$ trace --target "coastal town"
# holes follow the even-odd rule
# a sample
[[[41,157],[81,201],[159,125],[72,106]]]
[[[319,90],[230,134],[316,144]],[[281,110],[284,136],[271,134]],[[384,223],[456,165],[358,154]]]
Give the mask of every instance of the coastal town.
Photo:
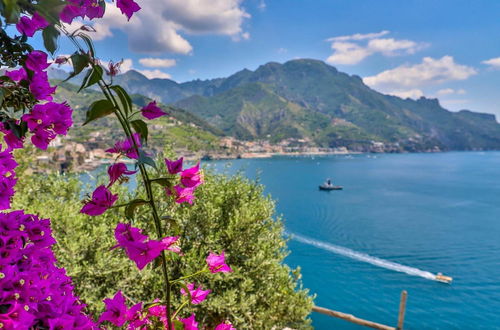
[[[218,142],[217,148],[209,151],[205,150],[194,151],[186,148],[173,148],[176,153],[183,154],[185,159],[193,161],[200,160],[251,158],[267,158],[275,156],[321,155],[358,153],[349,150],[345,147],[331,148],[323,148],[314,146],[312,141],[304,139],[287,139],[274,144],[265,140],[247,141],[239,140],[233,137],[222,137]],[[112,144],[98,131],[93,131],[86,141],[75,142],[70,135],[63,139],[59,137],[53,140],[46,151],[38,153],[34,167],[40,169],[58,167],[62,172],[69,169],[79,171],[92,170],[104,164],[108,164],[114,161],[113,155],[104,151]],[[157,155],[163,151],[161,147],[153,144],[150,148],[153,155]]]

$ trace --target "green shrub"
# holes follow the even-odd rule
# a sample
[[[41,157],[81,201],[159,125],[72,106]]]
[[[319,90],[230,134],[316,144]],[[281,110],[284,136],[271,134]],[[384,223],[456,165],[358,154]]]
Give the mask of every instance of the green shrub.
[[[207,300],[192,309],[202,324],[214,325],[227,318],[239,329],[278,329],[288,326],[296,329],[309,328],[312,299],[300,285],[300,270],[292,270],[282,263],[287,253],[281,220],[273,218],[274,204],[270,197],[265,197],[261,186],[240,176],[228,178],[222,175],[208,174],[204,185],[199,188],[195,204],[191,207],[179,206],[164,198],[158,206],[162,213],[170,215],[171,219],[164,221],[167,235],[181,235],[181,246],[184,256],[169,255],[170,275],[174,278],[195,272],[203,267],[208,252],[225,250],[227,262],[235,272],[227,274],[203,274],[193,280],[212,290]],[[150,265],[140,273],[133,263],[119,249],[109,250],[115,244],[113,232],[117,222],[125,221],[122,210],[112,209],[99,217],[89,217],[79,213],[81,207],[82,185],[77,175],[67,175],[48,174],[28,176],[18,183],[14,206],[51,218],[55,237],[58,241],[55,250],[60,264],[65,267],[75,283],[76,291],[94,313],[99,313],[103,308],[102,299],[111,296],[118,290],[122,290],[132,301],[147,300],[160,295],[162,282],[159,269],[153,269]],[[134,224],[154,235],[152,229],[144,226],[153,222],[148,220]],[[121,199],[128,194],[124,187],[118,187]],[[139,209],[139,219],[148,215]],[[156,194],[164,194],[161,187],[157,186]],[[91,192],[93,187],[84,187],[85,192]],[[188,307],[182,314],[192,312]],[[174,286],[174,291],[181,288]]]

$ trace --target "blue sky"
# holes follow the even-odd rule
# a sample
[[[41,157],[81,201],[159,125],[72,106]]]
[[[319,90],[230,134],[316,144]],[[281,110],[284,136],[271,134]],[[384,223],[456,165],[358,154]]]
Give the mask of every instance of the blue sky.
[[[465,109],[500,114],[500,1],[490,0],[379,0],[136,0],[143,8],[127,25],[117,9],[110,6],[104,20],[96,25],[97,49],[102,60],[126,59],[125,69],[134,68],[151,77],[169,77],[178,82],[227,76],[244,68],[253,69],[270,61],[282,62],[296,58],[311,58],[323,60],[345,72],[363,77],[368,85],[379,91],[404,96],[418,97],[422,95],[439,98],[445,107],[454,110]],[[61,54],[71,53],[71,48],[64,43],[59,50]]]

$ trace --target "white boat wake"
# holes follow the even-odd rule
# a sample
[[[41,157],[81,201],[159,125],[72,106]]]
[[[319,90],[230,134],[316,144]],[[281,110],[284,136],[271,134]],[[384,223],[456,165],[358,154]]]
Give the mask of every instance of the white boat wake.
[[[343,247],[320,241],[295,234],[289,233],[293,239],[299,242],[313,246],[331,252],[353,259],[371,264],[376,266],[395,271],[405,273],[409,275],[416,276],[431,280],[436,280],[436,275],[430,272],[421,270],[420,269],[403,265],[359,252]]]

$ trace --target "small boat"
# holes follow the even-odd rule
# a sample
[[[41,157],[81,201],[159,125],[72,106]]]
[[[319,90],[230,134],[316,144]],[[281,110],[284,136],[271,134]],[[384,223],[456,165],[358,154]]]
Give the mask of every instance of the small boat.
[[[328,191],[333,190],[343,190],[343,188],[344,187],[340,186],[331,185],[324,184],[319,186],[319,190],[324,190]]]
[[[327,191],[334,190],[341,190],[344,188],[341,186],[336,186],[332,183],[331,179],[327,179],[326,182],[319,186],[319,190],[323,190]]]
[[[439,282],[450,284],[453,280],[453,278],[449,276],[446,276],[441,273],[439,273],[435,276],[435,280]]]

